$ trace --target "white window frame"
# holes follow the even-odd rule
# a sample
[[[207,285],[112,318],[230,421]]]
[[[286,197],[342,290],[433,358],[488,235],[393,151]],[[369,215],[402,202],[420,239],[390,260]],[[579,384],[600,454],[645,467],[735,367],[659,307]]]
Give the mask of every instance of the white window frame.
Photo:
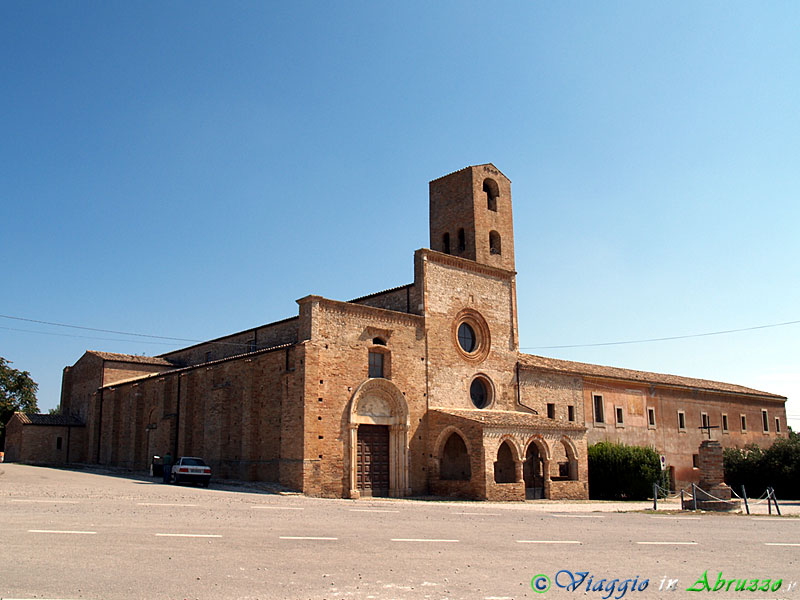
[[[729,430],[728,415],[727,413],[722,413],[721,418],[721,425],[722,433],[725,434],[729,434]]]
[[[595,425],[605,427],[606,423],[605,418],[605,413],[604,398],[602,394],[592,393],[592,400],[593,422]],[[602,413],[600,416],[602,420],[598,420],[598,416],[596,411],[597,403],[597,399],[599,399],[601,409]]]
[[[648,429],[657,429],[656,411],[654,407],[647,407],[647,425]],[[651,425],[650,418],[651,413],[652,415],[652,423]]]
[[[614,409],[615,425],[618,428],[624,428],[625,424],[624,423],[624,408],[620,405],[615,405]]]
[[[686,418],[684,410],[677,410],[678,418],[678,432],[687,432],[686,425]]]
[[[769,425],[769,418],[767,409],[761,409],[762,423],[763,434],[770,434]]]
[[[740,423],[741,431],[742,433],[746,433],[748,432],[747,423],[747,415],[745,414],[740,414]]]

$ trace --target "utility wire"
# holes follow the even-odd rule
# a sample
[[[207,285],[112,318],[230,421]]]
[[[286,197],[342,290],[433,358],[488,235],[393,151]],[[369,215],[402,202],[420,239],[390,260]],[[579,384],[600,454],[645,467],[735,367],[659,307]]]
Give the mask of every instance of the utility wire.
[[[198,343],[203,340],[197,340],[180,338],[154,335],[119,331],[103,329],[74,325],[38,320],[6,315],[0,315],[0,317],[13,320],[22,321],[40,324],[99,332],[115,334],[159,339]]]
[[[131,336],[143,338],[151,338],[157,340],[166,340],[182,342],[188,342],[193,344],[204,343],[215,345],[242,347],[248,347],[251,345],[246,342],[233,342],[211,341],[146,334],[104,329],[75,325],[39,320],[0,314],[0,318],[60,327],[76,329],[80,330]],[[124,341],[129,342],[133,340],[105,338],[88,336],[83,336],[72,334],[62,334],[51,332],[46,332],[0,327],[0,329],[23,332],[56,335],[64,337],[70,337],[92,339],[111,341]],[[165,345],[175,345],[164,342],[147,341],[146,343],[159,343]]]
[[[583,344],[542,346],[534,347],[521,347],[522,350],[534,350],[580,348],[647,343],[721,335],[749,331],[800,324],[800,320],[786,322],[704,333],[634,340]],[[200,340],[111,330],[75,325],[39,320],[0,314],[0,318],[82,330],[155,339],[195,343],[204,343],[206,340]],[[247,346],[247,343],[225,342],[206,342],[223,345]],[[14,330],[9,327],[2,329]],[[46,333],[40,332],[29,331],[33,333]],[[109,339],[107,338],[94,338],[98,339]],[[128,341],[126,340],[114,340],[118,341]]]
[[[800,320],[736,329],[713,332],[656,338],[610,342],[568,345],[559,345],[532,347],[522,347],[519,349],[526,350],[561,349],[607,346],[632,344],[656,342],[674,340],[713,336],[741,332],[786,326],[800,324]]]
[[[45,335],[74,338],[88,339],[106,341],[111,341],[130,342],[133,340],[121,338],[109,338],[94,336],[89,336],[74,334],[43,331],[30,330],[0,326],[0,330],[12,331]],[[148,340],[143,340],[138,343],[174,346],[174,343],[160,341]]]

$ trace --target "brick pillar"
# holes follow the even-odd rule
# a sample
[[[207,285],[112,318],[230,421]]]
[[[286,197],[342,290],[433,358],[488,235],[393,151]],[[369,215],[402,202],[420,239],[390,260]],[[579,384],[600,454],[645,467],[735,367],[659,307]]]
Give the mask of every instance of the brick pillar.
[[[723,451],[720,442],[713,440],[706,440],[701,443],[699,450],[699,462],[700,476],[699,487],[715,497],[728,501],[731,497],[730,489],[724,482]]]

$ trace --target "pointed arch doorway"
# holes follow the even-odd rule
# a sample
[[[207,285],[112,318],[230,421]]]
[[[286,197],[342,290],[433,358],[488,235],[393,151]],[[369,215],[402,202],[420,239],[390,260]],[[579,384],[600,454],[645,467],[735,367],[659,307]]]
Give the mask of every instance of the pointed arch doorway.
[[[395,497],[408,495],[408,407],[401,391],[389,379],[375,378],[364,382],[354,392],[350,402],[348,447],[349,461],[349,497],[354,498],[384,495]]]

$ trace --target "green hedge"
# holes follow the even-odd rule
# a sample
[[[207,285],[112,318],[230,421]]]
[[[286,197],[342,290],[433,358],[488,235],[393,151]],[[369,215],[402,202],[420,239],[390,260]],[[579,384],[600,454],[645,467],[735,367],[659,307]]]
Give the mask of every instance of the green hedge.
[[[768,486],[775,488],[777,498],[790,499],[800,499],[800,435],[790,431],[789,438],[778,439],[766,450],[751,444],[742,449],[726,448],[723,452],[725,481],[737,494],[741,494],[741,486],[745,485],[748,497],[761,497]]]
[[[661,470],[660,457],[653,448],[633,446],[607,442],[601,442],[588,447],[589,490],[591,499],[622,500],[638,500],[652,497],[653,483],[659,483],[663,488],[665,475]]]

